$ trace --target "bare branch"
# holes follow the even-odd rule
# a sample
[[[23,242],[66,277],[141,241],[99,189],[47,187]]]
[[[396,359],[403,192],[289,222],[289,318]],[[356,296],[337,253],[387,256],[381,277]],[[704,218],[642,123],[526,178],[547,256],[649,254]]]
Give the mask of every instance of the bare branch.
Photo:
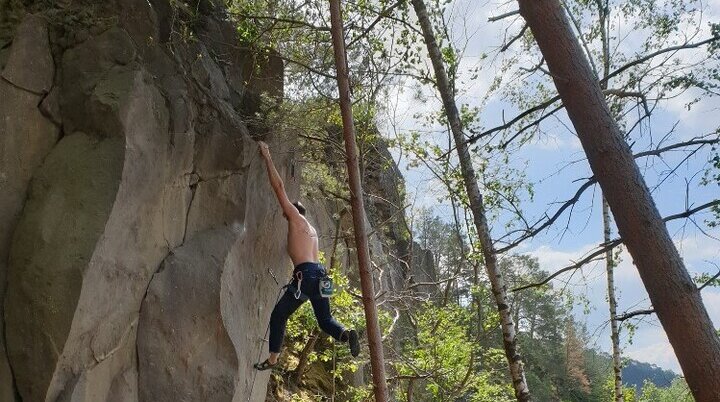
[[[616,317],[615,321],[621,322],[636,316],[643,315],[647,315],[654,314],[656,310],[652,309],[648,309],[644,310],[638,310],[624,313]]]
[[[514,292],[534,287],[538,287],[543,285],[563,273],[580,268],[586,264],[595,260],[600,255],[608,251],[622,243],[622,238],[617,238],[609,242],[601,244],[598,249],[597,249],[573,264],[561,269],[539,282],[515,288],[510,291]],[[689,209],[681,213],[667,216],[662,220],[665,222],[688,217],[702,210],[710,208],[716,205],[720,205],[720,200],[714,200],[695,208]]]
[[[501,47],[500,52],[503,52],[507,50],[512,44],[518,40],[523,37],[523,36],[529,27],[526,23],[517,35],[516,35],[504,45]]]
[[[720,277],[720,271],[718,271],[718,273],[714,275],[714,276],[710,278],[697,289],[700,291],[701,291],[707,286],[718,278]]]
[[[493,133],[499,131],[509,128],[517,122],[531,114],[536,112],[547,108],[561,99],[559,95],[545,101],[540,104],[528,109],[517,116],[511,120],[504,124],[472,136],[467,139],[465,143],[471,144],[475,143],[479,139],[483,137]]]
[[[394,328],[400,317],[400,310],[395,308],[394,310],[395,314],[391,324],[387,331],[386,335],[381,339],[385,341],[387,337],[393,334]]]
[[[626,64],[609,74],[607,76],[600,80],[601,83],[606,82],[610,79],[635,66],[636,65],[641,64],[653,58],[663,54],[676,51],[696,48],[720,40],[720,36],[715,36],[699,42],[674,46],[659,50],[637,59]]]
[[[515,10],[513,11],[496,16],[489,17],[488,20],[490,22],[495,22],[512,16],[519,15],[519,10]]]
[[[278,53],[277,52],[274,56],[279,58],[290,63],[295,64],[308,70],[309,71],[327,78],[335,80],[337,76],[323,72],[304,63],[284,56]]]
[[[268,20],[279,23],[289,24],[295,27],[304,27],[320,31],[330,32],[330,28],[325,26],[320,26],[314,25],[305,21],[271,16],[264,16],[254,15],[237,12],[230,12],[230,14],[236,16],[248,19],[263,20]]]
[[[531,227],[524,229],[525,233],[517,239],[509,243],[505,246],[497,249],[497,253],[503,253],[515,247],[522,242],[533,237],[554,223],[566,209],[575,204],[583,193],[592,185],[597,183],[593,176],[578,189],[573,197],[564,202],[562,206],[550,217],[542,224],[538,226],[540,220]],[[708,137],[700,137],[683,142],[652,150],[640,152],[634,155],[635,159],[648,156],[658,156],[665,152],[685,147],[697,145],[702,146],[716,144],[720,143],[720,137],[709,139],[705,139]],[[720,200],[715,200],[700,206],[666,218],[666,221],[674,219],[685,218],[701,210],[706,209],[719,204]],[[514,231],[504,236],[501,240],[518,231]]]
[[[624,65],[619,68],[600,80],[600,83],[605,83],[612,78],[633,67],[665,53],[682,50],[695,48],[720,40],[720,37],[712,37],[702,41],[694,43],[675,46],[662,49],[639,58]],[[522,119],[536,112],[545,109],[561,99],[559,95],[547,100],[521,113],[511,120],[504,124],[469,137],[465,142],[469,144],[473,144],[479,139],[492,133],[509,128]]]
[[[715,200],[702,205],[695,208],[689,209],[681,213],[671,215],[663,219],[667,222],[671,220],[678,219],[686,218],[702,210],[710,208],[714,206],[720,205],[720,200]]]
[[[636,158],[647,156],[658,156],[662,153],[672,150],[685,147],[696,145],[709,145],[716,144],[720,143],[720,137],[712,139],[700,139],[698,138],[689,140],[689,141],[674,144],[661,148],[657,148],[653,150],[645,151],[636,154],[635,157]]]
[[[602,255],[613,248],[622,243],[620,239],[616,239],[608,243],[604,243],[596,250],[573,264],[559,270],[541,281],[534,283],[514,288],[510,292],[514,292],[530,288],[537,287],[547,284],[550,281],[563,273],[580,268],[586,264],[593,261],[602,259],[597,257]]]
[[[543,121],[549,117],[553,116],[557,112],[563,109],[564,105],[560,105],[555,108],[534,121],[518,130],[512,137],[500,145],[501,149],[506,149],[508,145],[524,132],[530,129],[539,125]]]
[[[368,35],[377,24],[384,18],[389,17],[393,10],[402,4],[402,0],[401,0],[387,7],[379,12],[377,18],[373,22],[369,24],[367,28],[350,42],[345,46],[348,48],[352,47],[356,43],[363,38]]]
[[[414,282],[406,287],[404,290],[409,290],[422,286],[437,286],[441,284],[449,282],[459,278],[461,276],[459,275],[455,275],[446,279],[440,280],[433,282]]]
[[[629,312],[624,313],[616,317],[615,321],[621,322],[640,315],[648,315],[656,313],[654,309],[645,309],[643,310],[637,310]],[[712,277],[707,280],[702,286],[698,287],[698,291],[702,291],[707,285],[719,277],[720,277],[720,271]]]
[[[575,204],[586,190],[596,183],[596,179],[592,178],[586,181],[576,192],[574,196],[568,200],[564,202],[562,206],[550,217],[541,225],[537,226],[538,222],[524,235],[504,247],[496,249],[498,254],[505,252],[516,246],[523,241],[536,235],[554,223],[562,214],[565,210]]]

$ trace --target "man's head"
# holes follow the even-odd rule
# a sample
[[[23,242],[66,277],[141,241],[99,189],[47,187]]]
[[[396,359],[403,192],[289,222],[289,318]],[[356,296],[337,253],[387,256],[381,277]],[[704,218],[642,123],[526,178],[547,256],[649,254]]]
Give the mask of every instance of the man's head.
[[[293,203],[293,204],[300,214],[300,215],[305,216],[306,212],[306,208],[298,201],[297,201]]]

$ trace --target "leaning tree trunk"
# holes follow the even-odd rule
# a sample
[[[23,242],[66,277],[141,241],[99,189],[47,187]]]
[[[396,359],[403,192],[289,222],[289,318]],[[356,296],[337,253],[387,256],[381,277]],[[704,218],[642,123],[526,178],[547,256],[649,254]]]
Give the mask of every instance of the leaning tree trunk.
[[[600,185],[613,213],[620,234],[637,267],[654,308],[676,354],[691,391],[698,402],[716,402],[720,400],[720,342],[702,302],[699,291],[692,281],[656,207],[630,150],[609,110],[597,79],[593,75],[587,60],[584,56],[558,0],[519,0],[521,14],[527,22],[548,65],[556,86],[588,158],[592,170]]]
[[[385,378],[382,340],[375,301],[374,287],[370,265],[365,213],[358,158],[350,95],[349,78],[345,48],[340,4],[340,0],[330,0],[331,30],[336,68],[346,154],[346,161],[350,184],[351,203],[362,296],[366,321],[375,398],[375,402],[386,402],[388,398],[387,386]]]
[[[486,268],[502,324],[503,342],[515,393],[517,400],[523,402],[531,400],[529,388],[526,381],[521,357],[517,349],[516,332],[507,299],[507,289],[497,265],[497,258],[486,217],[482,196],[479,190],[475,173],[465,139],[458,110],[432,26],[423,0],[411,0],[421,26],[424,38],[435,73],[438,90],[441,96],[445,112],[449,122],[458,154],[465,187],[467,192],[475,226],[478,233]]]
[[[615,402],[624,402],[622,383],[622,371],[619,336],[619,331],[617,317],[617,302],[615,293],[614,278],[614,272],[615,262],[612,255],[613,249],[608,249],[605,255],[607,279],[608,297],[608,301],[610,316],[611,335],[612,347],[612,355],[614,378],[614,384]],[[603,196],[603,202],[602,209],[603,213],[604,241],[607,245],[611,240],[611,225],[609,205]]]

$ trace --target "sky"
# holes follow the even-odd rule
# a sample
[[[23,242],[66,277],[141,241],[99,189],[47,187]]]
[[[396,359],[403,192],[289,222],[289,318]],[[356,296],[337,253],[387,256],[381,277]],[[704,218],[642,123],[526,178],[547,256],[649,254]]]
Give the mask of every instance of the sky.
[[[493,77],[502,70],[501,56],[496,56],[508,27],[510,36],[522,26],[519,19],[512,24],[487,22],[488,17],[513,10],[517,2],[502,2],[462,0],[454,2],[448,15],[454,21],[453,30],[456,45],[467,43],[460,71],[482,63],[483,73],[476,79],[464,79],[459,102],[483,107],[479,118],[485,128],[494,127],[518,110],[498,96],[485,97]],[[535,198],[522,204],[528,216],[541,217],[551,203],[570,199],[579,185],[576,181],[591,175],[580,144],[565,115],[561,114],[542,125],[542,133],[512,157],[511,166],[524,173],[535,186]],[[570,264],[603,241],[599,187],[586,193],[575,208],[570,225],[560,224],[519,247],[516,251],[537,257],[543,269],[552,272]],[[699,175],[685,181],[707,161],[707,150],[692,157],[672,176],[654,188],[660,177],[687,154],[673,153],[663,162],[651,159],[639,160],[639,165],[650,187],[657,206],[663,217],[718,198],[718,188],[698,186]],[[579,306],[574,311],[577,320],[586,325],[593,346],[605,351],[610,349],[604,261],[589,265],[572,275],[562,275],[554,283],[588,299],[590,312]],[[715,131],[719,125],[720,99],[705,99],[689,110],[686,106],[698,93],[688,92],[663,104],[655,110],[646,131],[656,141],[674,126],[677,138],[687,139]],[[696,222],[710,237],[703,234],[693,223],[686,220],[668,223],[668,228],[691,274],[702,272],[716,273],[720,260],[720,230],[706,228],[702,221],[709,216],[700,214]],[[415,130],[427,130],[412,115],[437,111],[441,105],[430,88],[419,89],[409,85],[393,87],[388,97],[386,121],[380,127],[386,136],[393,137],[394,132],[406,133]],[[646,316],[635,322],[638,327],[631,340],[625,330],[621,339],[624,356],[682,373],[661,325],[655,316]],[[616,271],[616,283],[619,313],[650,307],[648,297],[630,256],[624,251]],[[443,193],[428,171],[419,168],[403,169],[410,195],[416,206],[433,207],[437,214],[448,216],[448,206],[436,200]],[[644,33],[631,31],[632,22],[620,16],[616,21],[620,29],[617,37],[626,38],[618,48],[630,52],[641,42]],[[716,327],[720,327],[720,288],[705,288],[702,293],[706,308]],[[709,21],[720,22],[720,0],[704,3],[703,28]],[[688,51],[678,56],[688,63],[698,55]],[[406,156],[393,151],[401,167],[407,166]],[[497,221],[492,231],[496,237],[504,232]],[[529,67],[535,58],[529,55],[523,60]],[[709,37],[706,28],[697,38]],[[646,144],[636,144],[638,152]],[[482,60],[482,53],[490,56]]]

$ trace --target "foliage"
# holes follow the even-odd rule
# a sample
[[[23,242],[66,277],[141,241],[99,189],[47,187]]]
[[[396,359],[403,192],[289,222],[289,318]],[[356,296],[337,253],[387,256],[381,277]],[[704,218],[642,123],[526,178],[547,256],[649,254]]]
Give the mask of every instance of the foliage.
[[[492,379],[497,376],[496,369],[502,370],[504,365],[504,357],[499,349],[482,349],[468,337],[467,329],[470,325],[470,316],[468,311],[456,305],[440,307],[427,302],[413,316],[413,325],[416,329],[414,342],[407,343],[403,350],[405,358],[394,363],[394,368],[400,378],[410,378],[422,383],[432,401],[454,401],[461,397],[469,401],[512,401],[512,390],[508,384],[499,384]],[[475,370],[483,365],[486,370]]]
[[[286,81],[289,85],[288,97],[293,100],[302,100],[319,96],[330,99],[335,95],[334,62],[329,27],[329,9],[326,2],[291,0],[272,1],[266,0],[232,0],[228,2],[229,12],[237,24],[238,39],[245,45],[255,49],[273,48],[286,63]],[[369,29],[380,13],[392,7],[393,2],[386,0],[364,1],[343,3],[344,20],[353,22],[346,25],[348,62],[353,73],[351,85],[355,99],[373,102],[381,85],[394,62],[388,56],[391,50],[386,46],[396,40],[396,33],[388,19],[380,19]]]
[[[347,327],[360,329],[364,327],[364,317],[361,305],[352,294],[357,294],[357,290],[350,287],[347,277],[341,273],[338,265],[329,271],[336,289],[331,301],[333,317]],[[311,351],[308,357],[309,364],[320,364],[327,368],[330,376],[340,380],[348,373],[353,373],[359,369],[359,362],[351,357],[348,349],[345,344],[340,344],[335,347],[331,338],[322,332],[320,340],[316,345],[315,350]],[[285,352],[295,356],[299,355],[317,326],[311,304],[305,302],[289,320],[287,326],[287,335],[285,341]],[[380,312],[381,327],[386,328],[390,325],[387,313]],[[358,393],[359,390],[347,389],[342,392],[348,394]],[[331,390],[323,390],[327,393]],[[331,371],[334,365],[335,370]]]
[[[603,391],[605,396],[605,400],[609,401],[613,401],[615,395],[614,384],[614,375],[608,376],[604,386]],[[627,387],[623,386],[623,396],[624,402],[638,402],[636,389],[632,387]]]
[[[650,382],[646,382],[642,389],[640,396],[637,400],[639,402],[693,402],[694,400],[686,383],[682,378],[676,378],[668,388],[661,388]]]
[[[704,174],[701,184],[705,186],[714,186],[720,189],[720,152],[717,146],[713,146],[709,161],[709,165]],[[720,224],[720,206],[717,205],[712,208],[713,217],[705,221],[709,227],[718,227]],[[720,128],[715,132],[720,135]]]
[[[718,273],[713,274],[707,273],[700,273],[702,274],[697,274],[693,277],[693,281],[699,286],[703,286],[720,287],[720,277],[717,277]]]

